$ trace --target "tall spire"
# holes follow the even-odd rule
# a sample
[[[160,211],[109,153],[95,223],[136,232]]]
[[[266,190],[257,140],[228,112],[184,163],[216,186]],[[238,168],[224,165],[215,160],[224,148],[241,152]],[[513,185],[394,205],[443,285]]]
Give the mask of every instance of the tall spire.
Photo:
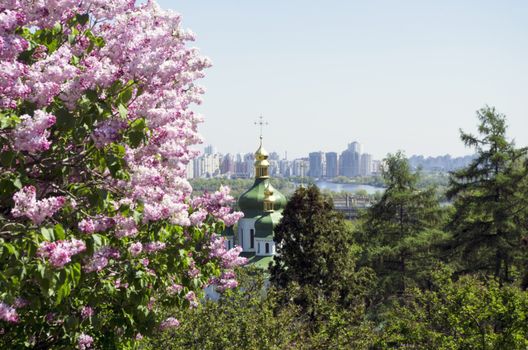
[[[260,125],[260,143],[259,147],[255,153],[255,178],[269,178],[269,163],[267,159],[269,155],[263,147],[263,137],[262,133],[264,125],[268,125],[268,123],[264,121],[261,115],[258,122],[255,122],[255,125]]]

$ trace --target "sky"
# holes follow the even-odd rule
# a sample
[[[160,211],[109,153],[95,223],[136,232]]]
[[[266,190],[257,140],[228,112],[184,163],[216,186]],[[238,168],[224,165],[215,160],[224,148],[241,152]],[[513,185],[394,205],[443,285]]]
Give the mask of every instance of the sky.
[[[197,40],[193,44],[214,63],[199,84],[206,88],[203,105],[194,108],[206,118],[200,129],[206,144],[212,144],[223,154],[253,152],[258,146],[259,128],[253,124],[261,114],[269,124],[264,130],[264,144],[267,151],[288,152],[288,159],[305,156],[312,151],[343,151],[352,140],[362,143],[364,152],[373,154],[375,159],[381,159],[387,154],[402,150],[408,155],[419,154],[430,156],[449,154],[456,156],[473,153],[460,142],[459,129],[476,133],[476,111],[488,104],[507,116],[508,134],[519,146],[528,146],[528,1],[448,0],[371,0],[367,1],[343,0],[159,0],[160,7],[181,12],[184,26],[197,34]]]

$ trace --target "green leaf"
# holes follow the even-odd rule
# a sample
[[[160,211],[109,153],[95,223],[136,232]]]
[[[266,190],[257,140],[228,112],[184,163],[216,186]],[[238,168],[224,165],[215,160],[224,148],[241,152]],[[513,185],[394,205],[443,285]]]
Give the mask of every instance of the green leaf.
[[[11,151],[5,151],[0,153],[0,161],[1,165],[7,168],[11,167],[12,164],[15,157],[16,153]]]
[[[62,240],[65,239],[65,231],[62,225],[61,224],[57,224],[54,226],[54,230],[56,239]]]
[[[122,118],[125,119],[127,118],[127,114],[128,112],[126,107],[121,103],[118,106],[119,113]]]
[[[47,241],[53,241],[54,239],[54,234],[53,230],[43,227],[41,229],[41,234],[43,238]]]

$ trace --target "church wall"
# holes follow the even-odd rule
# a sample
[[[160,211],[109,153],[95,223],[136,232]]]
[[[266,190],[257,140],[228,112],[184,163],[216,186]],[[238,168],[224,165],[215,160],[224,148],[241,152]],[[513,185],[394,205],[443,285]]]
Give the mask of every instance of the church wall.
[[[256,245],[255,243],[253,248],[250,247],[250,241],[251,230],[255,231],[255,219],[248,218],[244,218],[239,220],[238,225],[238,235],[237,233],[238,242],[235,243],[241,246],[244,252],[256,252]],[[256,238],[254,242],[256,243]]]

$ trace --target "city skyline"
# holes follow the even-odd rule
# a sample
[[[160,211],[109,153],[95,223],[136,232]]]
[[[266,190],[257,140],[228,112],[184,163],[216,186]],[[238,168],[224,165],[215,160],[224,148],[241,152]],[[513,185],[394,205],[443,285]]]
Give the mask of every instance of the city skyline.
[[[182,14],[184,27],[190,28],[198,35],[195,44],[214,64],[199,83],[207,89],[203,105],[197,109],[206,119],[200,130],[206,141],[228,152],[255,148],[258,136],[253,123],[261,114],[270,124],[264,134],[266,145],[283,154],[286,150],[292,158],[307,153],[318,145],[324,145],[323,152],[339,149],[352,139],[372,145],[371,152],[375,158],[383,158],[387,153],[402,150],[408,154],[441,154],[464,155],[472,153],[459,139],[459,128],[475,133],[477,122],[474,112],[488,103],[508,116],[509,134],[521,146],[528,145],[528,91],[528,43],[525,39],[528,35],[528,2],[510,0],[501,2],[471,0],[462,2],[453,0],[432,3],[410,0],[403,3],[384,0],[369,2],[331,0],[326,2],[290,0],[286,1],[247,2],[199,0],[174,2],[165,0],[159,3],[164,8],[171,8]]]

